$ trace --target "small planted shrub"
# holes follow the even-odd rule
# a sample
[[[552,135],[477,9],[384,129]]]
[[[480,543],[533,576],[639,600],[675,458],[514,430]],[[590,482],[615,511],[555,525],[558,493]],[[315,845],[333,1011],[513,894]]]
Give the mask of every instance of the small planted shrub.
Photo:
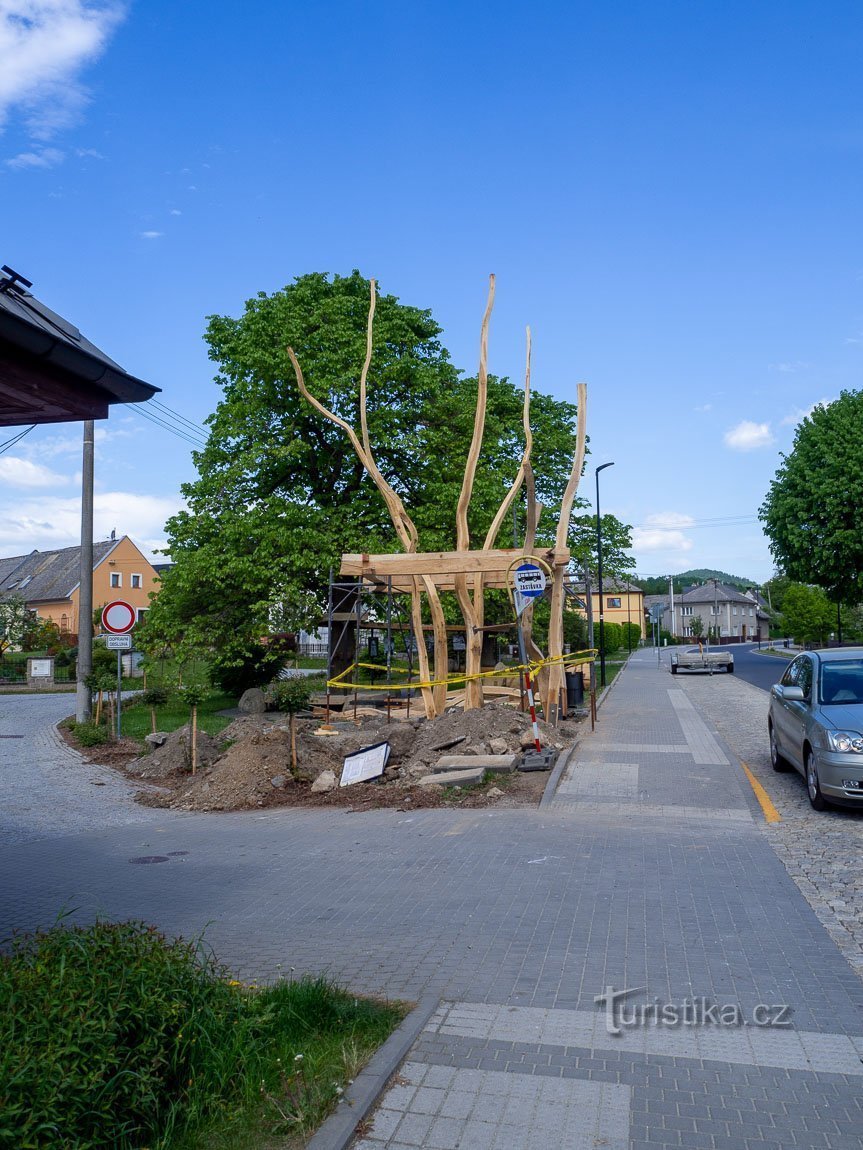
[[[107,727],[95,722],[75,723],[70,728],[74,738],[81,746],[89,747],[106,744],[110,739],[111,735]]]

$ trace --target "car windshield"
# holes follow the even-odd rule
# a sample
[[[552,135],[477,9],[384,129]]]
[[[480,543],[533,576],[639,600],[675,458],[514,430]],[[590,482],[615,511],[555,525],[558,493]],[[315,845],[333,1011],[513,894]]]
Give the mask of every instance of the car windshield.
[[[823,663],[821,668],[820,697],[823,705],[863,704],[863,658],[845,661],[833,661]]]

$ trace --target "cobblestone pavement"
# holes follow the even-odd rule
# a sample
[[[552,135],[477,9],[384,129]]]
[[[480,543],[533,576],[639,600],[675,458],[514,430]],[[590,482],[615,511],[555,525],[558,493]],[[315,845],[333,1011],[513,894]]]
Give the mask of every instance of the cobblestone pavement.
[[[187,936],[204,930],[215,951],[244,977],[326,971],[355,990],[413,999],[434,991],[442,1000],[356,1150],[586,1147],[647,1148],[859,1148],[863,1134],[863,984],[836,948],[770,845],[757,804],[724,734],[705,718],[693,694],[640,652],[615,682],[600,712],[596,735],[586,735],[564,776],[557,799],[547,811],[294,811],[175,817],[156,811],[145,825],[93,826],[88,830],[0,847],[0,933],[52,922],[61,908],[74,908],[74,918],[137,916]],[[632,992],[611,1010],[609,989]],[[763,1006],[780,1025],[763,1027]]]
[[[795,771],[775,773],[770,763],[767,733],[767,692],[727,676],[677,676],[683,689],[764,787],[781,816],[781,822],[765,827],[768,837],[787,870],[852,966],[863,975],[863,812],[834,808],[818,813],[810,806],[803,778]]]
[[[100,827],[152,821],[153,812],[135,804],[133,798],[135,789],[111,769],[90,764],[67,746],[56,731],[56,723],[76,710],[74,694],[53,694],[42,695],[0,694],[0,843],[6,844],[59,835],[67,835]]]

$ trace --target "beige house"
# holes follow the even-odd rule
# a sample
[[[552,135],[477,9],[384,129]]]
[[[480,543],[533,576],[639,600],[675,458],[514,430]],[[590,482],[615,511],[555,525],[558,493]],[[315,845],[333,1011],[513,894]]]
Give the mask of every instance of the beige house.
[[[602,598],[604,622],[621,624],[632,623],[639,627],[643,639],[645,637],[644,594],[641,588],[627,581],[604,577]],[[600,610],[600,598],[597,588],[591,588],[591,594],[594,625],[598,629]],[[572,585],[572,589],[581,603],[585,602],[585,584],[581,582]],[[577,609],[582,614],[586,614],[586,605]]]
[[[0,559],[0,599],[19,595],[41,619],[54,621],[62,632],[77,635],[79,627],[80,547],[76,546],[53,551],[34,551],[27,555]],[[93,596],[94,609],[114,600],[124,600],[133,607],[139,620],[149,607],[151,595],[158,589],[158,576],[154,568],[128,536],[94,543]]]

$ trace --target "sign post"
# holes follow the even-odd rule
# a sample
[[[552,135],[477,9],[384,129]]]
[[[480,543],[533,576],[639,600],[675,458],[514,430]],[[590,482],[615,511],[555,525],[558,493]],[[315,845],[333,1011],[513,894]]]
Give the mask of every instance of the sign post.
[[[116,719],[116,737],[121,738],[121,694],[122,672],[122,651],[131,649],[132,643],[130,632],[136,621],[135,609],[128,602],[116,600],[107,604],[103,609],[101,619],[102,627],[109,633],[106,642],[107,649],[117,649],[117,696]]]
[[[535,710],[535,704],[525,645],[521,616],[528,605],[543,594],[546,583],[546,575],[538,565],[525,562],[516,569],[513,576],[514,588],[514,600],[516,615],[520,659],[525,668],[525,680],[536,751],[542,752]]]

